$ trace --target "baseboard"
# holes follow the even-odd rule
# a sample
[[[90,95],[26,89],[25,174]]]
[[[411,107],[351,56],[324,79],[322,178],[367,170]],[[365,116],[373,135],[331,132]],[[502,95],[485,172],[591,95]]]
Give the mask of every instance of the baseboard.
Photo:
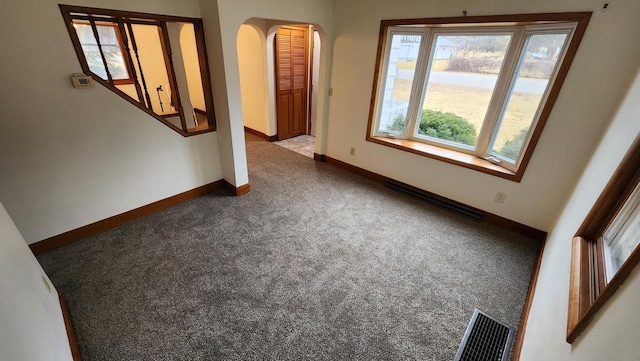
[[[29,245],[33,253],[37,255],[53,250],[105,231],[146,215],[162,210],[169,207],[198,197],[224,187],[225,180],[221,180],[181,193],[155,202],[102,220],[90,224],[46,239]]]
[[[68,308],[68,304],[60,292],[58,292],[59,301],[64,321],[70,349],[72,355],[73,361],[82,361],[82,358],[80,352],[70,313]]]
[[[547,234],[546,232],[503,217],[487,212],[481,210],[483,213],[482,221],[504,228],[542,242],[546,239]],[[401,183],[403,183],[396,180],[333,158],[325,155],[314,154],[314,160],[329,163],[379,183],[383,184],[389,180],[392,180]],[[435,194],[434,195],[453,202],[463,204]],[[414,187],[413,188],[432,194],[433,193]]]
[[[250,184],[248,183],[238,187],[235,186],[225,180],[224,183],[224,188],[228,190],[232,195],[236,196],[240,196],[246,194],[250,192]]]
[[[546,243],[546,236],[542,243],[538,256],[537,262],[533,272],[522,313],[519,327],[517,333],[515,343],[512,354],[512,361],[519,361],[521,354],[527,323],[535,293],[535,291],[543,257],[544,250]]]
[[[332,164],[349,171],[379,183],[383,184],[391,178],[386,177],[374,172],[361,168],[325,155],[324,156],[325,160],[324,161],[330,164]]]
[[[482,221],[501,227],[539,241],[543,243],[547,236],[547,232],[522,224],[517,222],[485,211],[483,216]]]
[[[277,141],[278,139],[277,135],[269,136],[259,131],[249,128],[245,126],[244,129],[245,132],[254,135],[263,139],[267,141],[272,142]]]

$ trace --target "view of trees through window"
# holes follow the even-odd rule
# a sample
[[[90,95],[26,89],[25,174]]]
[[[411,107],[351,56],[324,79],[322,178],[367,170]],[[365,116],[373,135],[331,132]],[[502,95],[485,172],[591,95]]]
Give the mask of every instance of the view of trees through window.
[[[474,147],[486,116],[512,37],[510,33],[466,34],[434,34],[430,62],[422,104],[422,112],[418,115],[417,136],[424,136]],[[516,161],[525,143],[546,89],[566,40],[567,33],[528,34],[523,53],[517,65],[516,73],[491,140],[490,151]],[[394,34],[392,38],[391,53],[389,61],[383,109],[380,125],[380,131],[404,132],[407,113],[406,109],[411,95],[417,63],[425,60],[418,60],[421,35]]]

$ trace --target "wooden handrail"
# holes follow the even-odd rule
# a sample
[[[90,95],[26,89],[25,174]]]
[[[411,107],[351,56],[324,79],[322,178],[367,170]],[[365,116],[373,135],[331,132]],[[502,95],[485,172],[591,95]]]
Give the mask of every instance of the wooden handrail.
[[[142,81],[146,103],[146,107],[151,110],[154,110],[152,105],[150,96],[146,82],[140,59],[137,45],[136,41],[131,22],[126,21],[129,32],[129,35],[131,39],[131,42],[140,72],[140,76]]]
[[[117,21],[118,28],[122,35],[122,39],[125,49],[128,64],[131,72],[131,76],[134,81],[135,88],[139,99],[140,103],[144,103],[144,99],[141,87],[137,75],[132,57],[127,34],[125,30],[123,18],[118,16]]]

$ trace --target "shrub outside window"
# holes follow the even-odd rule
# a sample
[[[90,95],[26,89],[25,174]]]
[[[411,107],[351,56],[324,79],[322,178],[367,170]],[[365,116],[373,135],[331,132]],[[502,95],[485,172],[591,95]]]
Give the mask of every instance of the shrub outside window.
[[[420,143],[469,155],[497,165],[504,176],[518,181],[545,123],[585,28],[590,13],[565,14],[527,15],[382,21],[376,78],[367,140],[400,148],[408,144],[412,151],[421,149],[429,156],[429,151],[414,145]]]

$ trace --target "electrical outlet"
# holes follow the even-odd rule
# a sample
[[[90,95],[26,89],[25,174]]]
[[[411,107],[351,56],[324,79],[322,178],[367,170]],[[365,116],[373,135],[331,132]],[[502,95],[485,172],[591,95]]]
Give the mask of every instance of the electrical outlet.
[[[502,192],[503,191],[498,191],[496,194],[495,198],[495,202],[502,203],[504,203],[506,197],[506,193]]]
[[[333,96],[333,88],[329,88],[328,93],[329,96]]]
[[[351,147],[353,148],[350,148],[350,155],[354,156],[355,154],[355,148]]]

